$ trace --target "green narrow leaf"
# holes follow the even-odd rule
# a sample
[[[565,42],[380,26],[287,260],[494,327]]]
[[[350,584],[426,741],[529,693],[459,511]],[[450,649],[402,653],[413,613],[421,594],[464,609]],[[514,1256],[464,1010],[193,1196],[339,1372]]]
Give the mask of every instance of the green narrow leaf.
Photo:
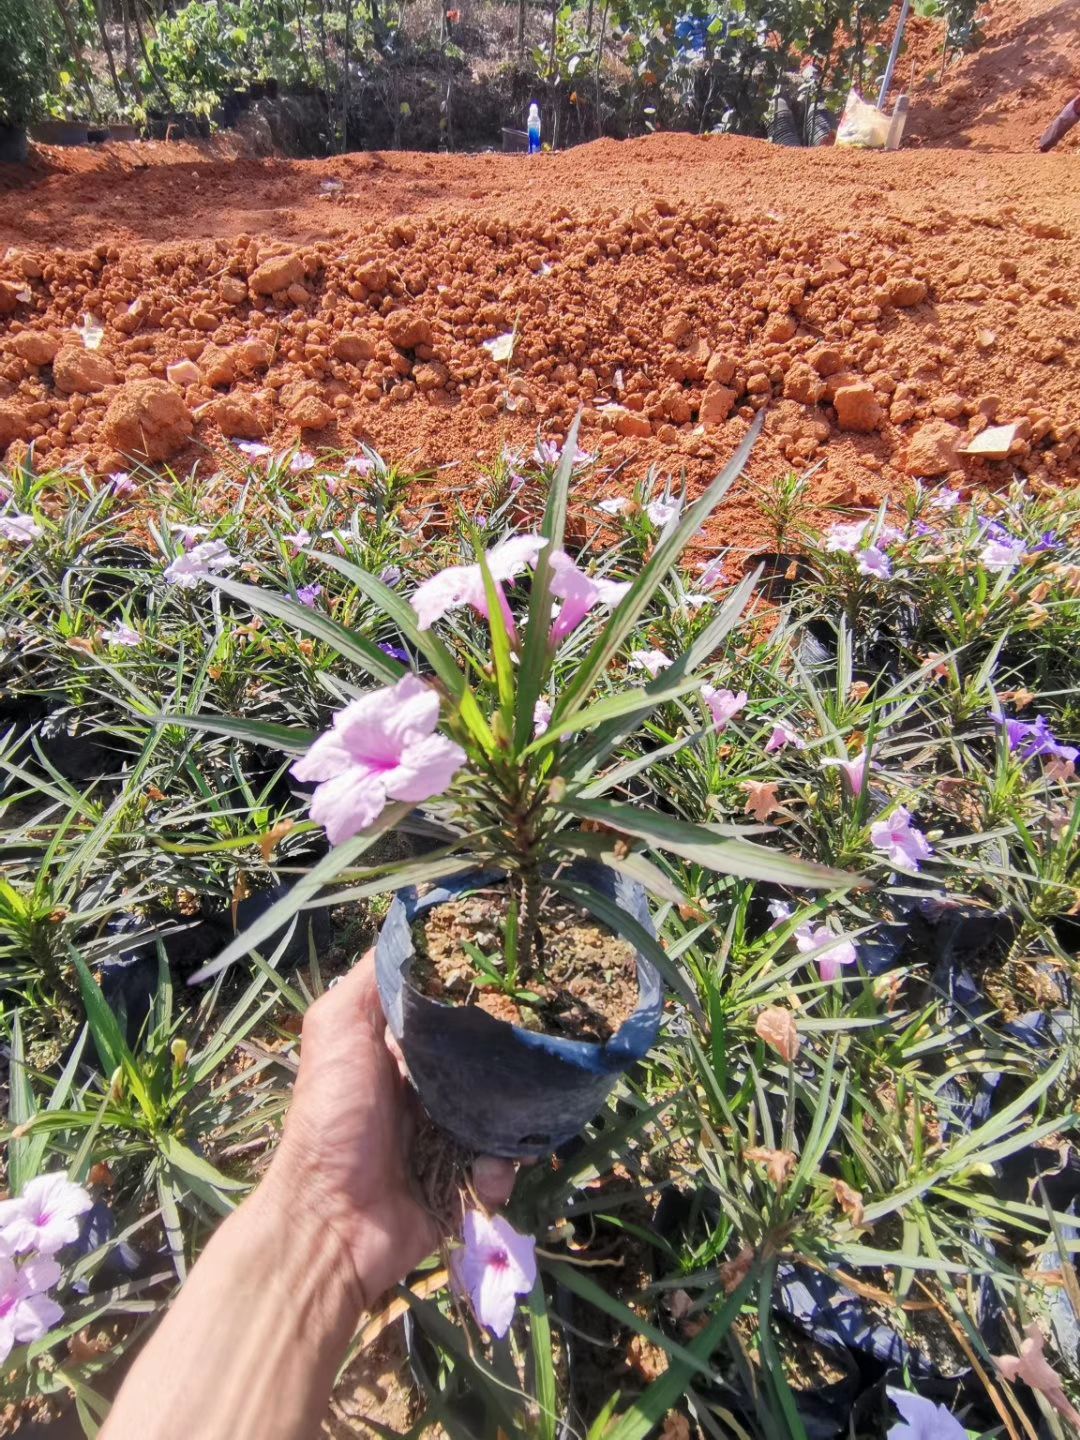
[[[549,492],[541,533],[548,542],[538,556],[531,587],[527,628],[518,679],[518,696],[514,735],[514,750],[521,753],[532,735],[534,710],[548,667],[548,642],[553,604],[550,586],[552,573],[551,558],[554,552],[562,548],[570,480],[581,421],[580,411],[570,428]]]
[[[750,1290],[752,1277],[748,1275],[739,1286],[710,1317],[704,1329],[685,1348],[689,1358],[685,1360],[676,1356],[662,1375],[649,1386],[619,1418],[613,1426],[607,1424],[602,1433],[605,1440],[646,1440],[663,1418],[681,1399],[696,1370],[709,1359],[738,1317]]]
[[[293,727],[235,717],[205,713],[183,714],[157,712],[148,717],[154,724],[173,725],[242,740],[249,743],[266,745],[290,754],[302,753],[312,744],[317,732],[299,727]]]
[[[557,1417],[557,1400],[550,1327],[542,1276],[538,1273],[528,1300],[530,1319],[530,1339],[534,1372],[534,1396],[539,1410],[538,1427],[538,1440],[555,1440]]]
[[[332,649],[384,684],[394,684],[406,671],[406,667],[386,654],[374,643],[352,631],[324,612],[313,609],[267,590],[235,581],[222,576],[211,576],[210,580],[219,590],[249,606],[256,614],[264,613],[286,621],[302,632],[326,644]],[[313,551],[305,551],[313,558],[328,562],[335,558]]]
[[[90,1031],[103,1066],[110,1077],[119,1068],[131,1093],[147,1117],[154,1116],[155,1107],[140,1066],[128,1047],[118,1020],[78,951],[69,946],[69,956],[75,969]]]
[[[717,872],[754,880],[769,881],[788,886],[836,890],[860,888],[866,883],[860,877],[787,855],[782,852],[718,833],[709,826],[680,821],[654,811],[627,804],[577,795],[566,797],[557,807],[578,818],[596,821],[618,832],[633,836]]]
[[[28,1073],[19,1013],[15,1010],[12,1028],[8,1113],[13,1129],[28,1123],[36,1114],[36,1104]],[[8,1142],[7,1155],[9,1188],[12,1195],[19,1196],[28,1180],[34,1177],[31,1148],[32,1136],[13,1137]]]
[[[255,920],[252,925],[230,942],[219,956],[190,977],[189,984],[196,984],[214,977],[228,966],[257,948],[283,926],[320,890],[329,885],[387,830],[395,827],[413,808],[407,804],[393,804],[386,807],[373,826],[363,834],[334,847],[308,871],[297,879],[285,895]]]

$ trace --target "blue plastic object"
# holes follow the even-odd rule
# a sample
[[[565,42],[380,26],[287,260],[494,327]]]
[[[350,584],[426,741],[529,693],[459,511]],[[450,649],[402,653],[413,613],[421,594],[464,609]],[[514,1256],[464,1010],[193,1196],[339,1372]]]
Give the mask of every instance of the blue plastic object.
[[[530,107],[527,124],[528,142],[529,154],[539,153],[541,148],[541,120],[538,106],[534,102]]]
[[[647,1054],[658,1034],[663,1000],[660,975],[647,957],[637,954],[638,1009],[605,1044],[594,1044],[530,1031],[492,1017],[476,1006],[452,1006],[427,998],[408,982],[413,954],[412,926],[430,910],[468,892],[502,883],[503,876],[473,873],[456,878],[420,896],[411,887],[396,894],[382,927],[376,947],[377,980],[386,1020],[404,1055],[415,1088],[432,1119],[464,1146],[485,1154],[514,1159],[543,1158],[577,1135],[600,1109],[619,1075]],[[641,887],[599,864],[582,863],[570,872],[612,899],[653,934],[647,899]]]

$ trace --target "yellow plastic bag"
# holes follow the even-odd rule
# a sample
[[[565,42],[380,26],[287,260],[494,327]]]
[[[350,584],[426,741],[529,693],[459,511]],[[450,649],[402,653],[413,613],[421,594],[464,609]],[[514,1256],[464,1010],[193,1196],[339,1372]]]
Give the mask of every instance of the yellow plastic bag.
[[[863,148],[884,148],[888,140],[891,122],[890,118],[875,106],[863,101],[854,87],[848,95],[838,128],[835,142],[836,146],[849,146]]]

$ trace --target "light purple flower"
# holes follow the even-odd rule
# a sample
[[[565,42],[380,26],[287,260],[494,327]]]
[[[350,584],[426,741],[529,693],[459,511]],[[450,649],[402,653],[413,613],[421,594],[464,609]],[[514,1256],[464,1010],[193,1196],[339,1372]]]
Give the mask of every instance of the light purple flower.
[[[690,613],[694,613],[703,606],[713,603],[713,597],[699,592],[688,592],[684,594],[680,608]]]
[[[134,648],[141,644],[141,637],[139,632],[124,622],[118,620],[113,626],[100,632],[100,637],[105,644]]]
[[[538,738],[546,732],[549,726],[552,714],[552,707],[549,701],[544,697],[539,697],[535,703],[533,713],[534,728],[533,730],[534,738]]]
[[[856,946],[850,941],[836,937],[827,924],[808,922],[796,929],[794,933],[797,948],[801,954],[813,954],[817,961],[820,978],[824,981],[830,982],[839,978],[841,968],[857,962]]]
[[[378,647],[382,652],[404,664],[410,663],[411,659],[409,652],[402,647],[389,642],[380,642]]]
[[[537,1269],[534,1238],[518,1233],[501,1215],[489,1216],[478,1210],[466,1212],[463,1225],[463,1248],[454,1252],[451,1261],[452,1274],[458,1288],[470,1298],[477,1321],[501,1339],[510,1327],[516,1307],[516,1297],[530,1293],[536,1281]]]
[[[195,546],[178,557],[164,570],[164,577],[167,582],[184,589],[193,589],[203,580],[210,576],[224,573],[238,562],[230,553],[223,540],[211,540]]]
[[[311,544],[312,540],[312,535],[307,529],[303,527],[296,532],[282,537],[284,541],[291,549],[294,557]]]
[[[43,528],[29,516],[17,513],[11,513],[0,516],[0,538],[4,539],[16,544],[29,544],[44,533]]]
[[[943,1404],[936,1404],[929,1398],[889,1386],[885,1391],[902,1416],[902,1423],[894,1424],[887,1433],[887,1440],[968,1440],[968,1431]]]
[[[774,899],[767,902],[767,910],[772,919],[772,923],[769,928],[771,930],[777,928],[787,922],[794,912],[792,905],[778,899]]]
[[[91,1207],[92,1202],[88,1193],[60,1172],[38,1176],[28,1181],[18,1198],[0,1202],[0,1232],[7,1253],[24,1254],[33,1251],[50,1256],[78,1237],[78,1217]]]
[[[723,557],[715,557],[714,559],[703,564],[699,583],[706,589],[711,588],[723,582],[725,578]]]
[[[827,533],[825,548],[827,552],[855,554],[871,521],[865,520],[860,522],[834,524]]]
[[[884,580],[889,579],[892,573],[891,563],[884,551],[876,546],[870,545],[856,554],[857,567],[860,573]]]
[[[305,607],[314,609],[319,598],[323,592],[323,587],[316,582],[297,588],[296,599]]]
[[[473,517],[473,523],[477,528],[482,530],[487,528],[488,524],[488,517],[480,512]]]
[[[865,751],[849,759],[842,759],[831,757],[826,757],[820,760],[821,767],[834,767],[839,769],[844,775],[853,795],[857,796],[861,794],[865,783],[867,763],[867,755]]]
[[[123,498],[137,493],[138,487],[135,481],[131,479],[128,472],[121,471],[110,474],[109,478],[111,494],[117,498]]]
[[[871,842],[876,849],[883,851],[890,864],[900,868],[919,870],[921,862],[934,852],[922,831],[912,825],[910,812],[904,806],[897,806],[886,818],[875,822],[871,827],[870,834]]]
[[[632,652],[629,663],[631,668],[643,670],[648,673],[651,678],[655,679],[661,671],[671,666],[673,662],[663,651],[655,648],[647,651],[641,650]]]
[[[746,706],[748,698],[746,691],[740,691],[737,695],[728,689],[717,689],[707,684],[701,687],[701,695],[711,712],[717,732],[722,732],[733,717]]]
[[[610,516],[617,516],[622,514],[628,509],[632,502],[628,497],[618,496],[603,499],[597,503],[597,509]]]
[[[182,525],[171,527],[182,549],[189,550],[198,543],[200,537],[209,533],[209,527],[200,525]]]
[[[271,446],[261,442],[246,440],[239,440],[234,443],[238,451],[250,458],[261,458],[271,454]]]
[[[18,1267],[9,1259],[0,1260],[0,1362],[5,1361],[16,1344],[27,1344],[39,1339],[63,1317],[63,1309],[44,1293],[58,1283],[61,1276],[60,1266],[53,1259],[35,1258]]]
[[[551,628],[548,642],[555,647],[572,632],[597,604],[615,606],[630,588],[630,582],[617,582],[590,576],[580,569],[566,552],[559,550],[552,553],[550,560],[552,576],[550,586],[552,594],[562,602]]]
[[[309,452],[301,450],[292,455],[289,461],[289,470],[293,473],[301,473],[311,470],[316,465],[316,457]]]
[[[949,487],[941,487],[932,497],[929,502],[931,508],[947,511],[954,509],[960,502],[959,492]]]
[[[393,563],[384,567],[380,572],[378,577],[381,582],[389,588],[394,588],[399,584],[402,578],[402,569]]]
[[[1020,563],[1026,548],[1023,540],[1013,537],[1003,531],[998,535],[993,535],[988,539],[979,555],[979,561],[985,569],[995,573],[999,573],[1013,569]]]
[[[509,494],[512,496],[517,494],[526,485],[526,477],[516,472],[511,472],[509,479]]]
[[[557,442],[551,440],[537,439],[533,457],[537,464],[543,467],[549,467],[557,464],[560,456],[560,448]]]
[[[650,522],[656,527],[661,529],[675,521],[681,513],[682,507],[682,502],[676,498],[661,499],[652,500],[645,508],[645,512]]]
[[[346,460],[342,468],[345,473],[353,473],[361,477],[367,477],[375,467],[375,463],[370,457],[363,455],[357,455]]]
[[[774,725],[769,739],[764,748],[766,753],[770,754],[785,748],[789,745],[797,749],[805,749],[805,744],[799,735],[784,724],[782,723]]]
[[[475,564],[448,567],[421,584],[409,599],[418,619],[418,629],[425,630],[450,610],[469,604],[486,619],[488,612],[487,602],[480,565]],[[514,622],[501,585],[534,564],[540,551],[548,542],[541,536],[520,535],[510,537],[488,551],[486,558],[490,574],[498,592],[509,635],[515,635]]]
[[[406,675],[394,684],[353,700],[334,716],[332,728],[319,736],[290,770],[297,780],[318,782],[309,810],[312,820],[324,826],[331,844],[341,843],[371,826],[390,800],[416,804],[443,792],[466,760],[464,749],[436,732],[439,721],[439,695],[416,675]]]

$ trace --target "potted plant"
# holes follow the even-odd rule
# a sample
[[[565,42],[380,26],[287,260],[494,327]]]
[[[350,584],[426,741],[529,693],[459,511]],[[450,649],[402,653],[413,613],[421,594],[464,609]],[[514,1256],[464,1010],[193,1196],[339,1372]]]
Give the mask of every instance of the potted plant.
[[[8,0],[0,9],[0,163],[26,163],[28,152],[26,125],[38,108],[40,95],[49,89],[51,67],[50,52],[53,37],[51,25],[34,0]]]
[[[620,1074],[648,1051],[658,1031],[664,979],[692,1006],[695,997],[653,934],[647,896],[694,909],[670,873],[639,850],[641,844],[723,873],[816,888],[842,888],[851,878],[748,840],[735,826],[691,824],[614,798],[652,758],[648,751],[628,759],[624,744],[659,707],[685,700],[694,722],[675,744],[691,744],[728,719],[747,699],[711,685],[710,659],[752,592],[754,576],[742,583],[688,649],[640,684],[630,651],[648,606],[689,540],[741,471],[759,423],[721,476],[663,535],[635,579],[619,581],[582,571],[562,547],[576,426],[554,477],[540,533],[511,536],[485,550],[477,533],[474,560],[431,576],[406,598],[343,558],[309,550],[383,612],[408,646],[406,664],[330,618],[283,597],[220,575],[206,577],[230,598],[329,643],[378,683],[344,706],[320,736],[228,717],[166,717],[294,752],[293,777],[311,787],[310,822],[324,827],[332,848],[268,912],[192,979],[204,979],[257,948],[301,908],[395,891],[375,952],[384,1011],[424,1104],[434,1119],[463,1143],[487,1153],[519,1158],[549,1153],[587,1124]],[[421,804],[435,848],[422,855],[368,865],[357,862]],[[484,626],[458,625],[453,647],[436,630],[462,611],[480,613]]]

